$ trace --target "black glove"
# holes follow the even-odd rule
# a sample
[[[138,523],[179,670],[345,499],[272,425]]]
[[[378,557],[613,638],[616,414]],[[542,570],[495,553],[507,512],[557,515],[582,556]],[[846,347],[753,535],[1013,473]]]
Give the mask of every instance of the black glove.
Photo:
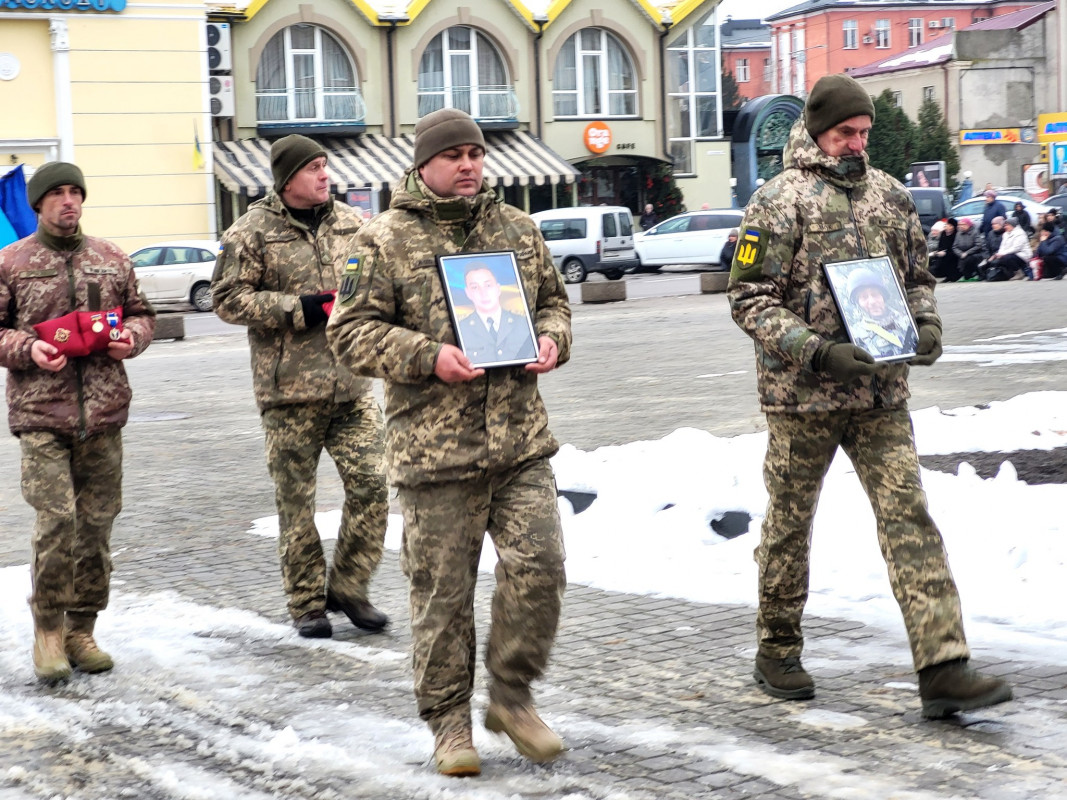
[[[332,295],[328,293],[323,294],[305,295],[299,297],[303,312],[306,328],[310,329],[326,322],[328,318],[322,304],[332,299]]]
[[[938,326],[931,324],[919,326],[917,350],[917,355],[911,359],[910,364],[926,366],[931,365],[942,355],[941,330]]]
[[[871,355],[857,346],[847,343],[839,343],[827,342],[819,347],[812,360],[813,371],[825,371],[843,383],[851,382],[860,377],[875,374],[880,368]]]

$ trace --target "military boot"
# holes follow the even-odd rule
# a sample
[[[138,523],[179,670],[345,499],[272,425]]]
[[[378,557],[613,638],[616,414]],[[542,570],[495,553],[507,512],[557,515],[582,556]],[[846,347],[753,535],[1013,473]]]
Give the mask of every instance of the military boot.
[[[479,756],[473,744],[470,726],[464,727],[447,728],[435,734],[435,749],[434,756],[437,770],[441,774],[456,777],[475,776],[480,774],[480,761]]]
[[[34,613],[34,631],[35,637],[33,653],[34,671],[39,680],[53,683],[67,679],[71,674],[71,666],[64,652],[63,612]]]
[[[115,666],[110,655],[100,649],[95,641],[93,633],[97,616],[95,612],[67,612],[65,626],[65,652],[71,664],[86,673],[98,673],[110,670]]]
[[[802,665],[799,655],[777,659],[757,653],[755,661],[754,677],[761,690],[772,697],[793,700],[813,699],[815,692],[814,682]]]
[[[316,610],[305,613],[294,620],[293,624],[300,636],[306,638],[332,638],[332,626],[324,611]]]
[[[501,703],[491,702],[486,714],[485,727],[492,732],[505,734],[511,739],[519,753],[532,761],[547,762],[556,758],[564,749],[563,741],[541,719],[532,705],[507,706]]]
[[[389,620],[387,616],[376,608],[368,601],[361,599],[347,599],[329,590],[326,597],[326,610],[333,612],[342,611],[356,627],[371,632],[381,632],[388,624]]]
[[[923,717],[930,719],[942,719],[958,712],[972,710],[998,704],[1012,699],[1012,688],[1008,683],[998,678],[983,676],[968,665],[967,659],[957,659],[930,666],[919,671],[919,686]]]

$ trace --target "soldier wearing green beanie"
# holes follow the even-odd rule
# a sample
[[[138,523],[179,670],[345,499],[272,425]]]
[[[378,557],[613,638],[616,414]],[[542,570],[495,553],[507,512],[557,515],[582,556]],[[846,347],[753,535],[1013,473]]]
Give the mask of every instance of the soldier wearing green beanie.
[[[75,164],[64,162],[50,162],[43,165],[36,170],[27,185],[27,195],[29,204],[35,211],[39,211],[39,203],[46,193],[57,187],[65,185],[72,185],[77,187],[81,190],[83,202],[87,195],[86,183],[82,171]]]
[[[451,108],[443,108],[426,115],[416,123],[415,134],[414,164],[416,168],[421,167],[434,156],[446,150],[462,145],[477,145],[484,151],[486,147],[484,136],[480,128],[470,115],[460,110]]]
[[[272,173],[274,180],[274,189],[278,194],[282,193],[286,186],[295,174],[315,158],[327,156],[325,150],[313,140],[300,134],[291,134],[280,139],[272,144],[270,152]]]
[[[909,366],[930,366],[942,355],[941,326],[922,228],[910,192],[893,177],[870,165],[866,149],[876,112],[866,90],[848,75],[828,75],[816,82],[782,152],[784,170],[759,188],[748,201],[732,263],[728,294],[734,320],[755,342],[758,391],[769,431],[764,473],[769,498],[756,555],[758,574],[757,648],[753,676],[760,689],[773,697],[799,701],[815,696],[815,682],[801,662],[804,641],[802,618],[808,593],[812,532],[817,501],[828,469],[839,448],[849,457],[874,510],[878,537],[911,646],[923,716],[936,719],[1010,700],[1013,691],[1005,681],[978,673],[970,666],[959,598],[940,533],[928,509],[907,402]],[[881,345],[859,334],[853,344],[842,310],[834,304],[831,277],[852,274],[852,289],[873,273],[901,286],[918,334],[906,342],[882,318],[865,326],[880,333]],[[901,343],[888,350],[883,346],[892,335]],[[879,304],[868,295],[869,314]]]

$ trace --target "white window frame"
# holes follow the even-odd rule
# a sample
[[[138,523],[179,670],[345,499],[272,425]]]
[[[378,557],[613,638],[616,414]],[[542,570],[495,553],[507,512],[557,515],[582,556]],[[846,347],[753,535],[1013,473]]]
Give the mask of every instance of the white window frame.
[[[638,116],[637,74],[630,52],[623,42],[606,29],[591,26],[577,31],[566,41],[557,57],[557,66],[565,48],[574,48],[575,89],[553,89],[555,118],[634,118]],[[610,42],[619,48],[626,61],[634,89],[610,89],[609,60],[608,50]],[[599,82],[599,97],[600,109],[586,109],[586,97],[583,89],[587,57],[595,59]],[[576,114],[562,114],[558,112],[555,100],[567,96],[576,98]],[[611,112],[612,97],[631,97],[632,110],[617,114]],[[582,34],[590,29],[599,33],[599,45],[597,49],[586,50],[582,48]]]
[[[903,108],[903,98],[902,91],[892,91],[892,96],[895,107],[899,108]]]
[[[668,54],[682,52],[686,53],[687,73],[689,79],[686,83],[686,90],[671,91],[672,85],[666,84],[668,103],[676,102],[688,108],[689,131],[669,136],[668,146],[672,153],[679,149],[688,149],[689,168],[685,170],[684,165],[675,164],[675,176],[696,176],[693,158],[696,142],[722,138],[722,129],[721,44],[716,12],[712,11],[700,22],[685,31],[685,44],[681,46],[674,44],[668,46]],[[717,68],[715,72],[715,91],[697,91],[693,77],[697,75],[698,54],[714,52]],[[716,114],[714,135],[700,134],[699,127],[698,98],[704,99],[715,97]],[[694,28],[709,24],[713,25],[714,37],[714,48],[703,44],[698,47]]]
[[[748,83],[750,80],[750,74],[748,60],[747,58],[738,58],[736,62],[735,75],[735,83]]]
[[[889,19],[876,19],[874,30],[877,49],[888,49],[891,45],[891,32]]]
[[[909,48],[916,47],[923,43],[923,30],[924,20],[921,18],[909,18],[908,23]]]
[[[924,102],[928,100],[932,101],[936,101],[935,87],[931,85],[932,86],[924,86],[922,89],[922,94]]]
[[[956,22],[954,17],[946,17],[941,20],[941,28],[955,29]]]
[[[433,39],[430,44],[440,40],[442,63],[442,87],[417,88],[417,105],[419,118],[439,108],[460,108],[476,119],[513,117],[518,112],[507,64],[499,47],[481,30],[468,25],[457,25],[444,30]],[[489,48],[497,58],[505,79],[502,85],[482,86],[479,82],[479,54],[483,48]],[[471,86],[454,85],[452,78],[454,56],[467,59],[467,72]],[[452,48],[450,32],[456,28],[468,29],[470,36],[468,48]],[[491,97],[497,105],[501,95],[505,96],[505,104],[508,108],[508,114],[491,114],[482,108]],[[433,108],[424,110],[423,98],[439,98],[443,105],[434,104]],[[456,104],[457,94],[466,94],[468,107],[464,108],[462,102]],[[421,66],[424,53],[420,55],[418,81],[422,76]]]
[[[853,50],[858,49],[858,26],[856,20],[845,20],[842,22],[843,44],[843,49],[848,50]]]

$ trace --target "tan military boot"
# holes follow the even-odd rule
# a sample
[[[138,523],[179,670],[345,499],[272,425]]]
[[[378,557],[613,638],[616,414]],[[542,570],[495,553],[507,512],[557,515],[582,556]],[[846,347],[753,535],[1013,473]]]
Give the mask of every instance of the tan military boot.
[[[531,705],[506,706],[499,703],[490,703],[485,720],[485,726],[490,732],[506,734],[513,742],[520,754],[533,761],[546,762],[553,760],[563,751],[564,745],[560,737],[553,732],[543,721]]]
[[[33,652],[34,671],[38,679],[45,682],[57,682],[67,679],[71,674],[72,670],[64,651],[63,612],[49,612],[51,613],[34,614],[34,628],[35,638]]]
[[[470,728],[459,727],[441,731],[435,735],[435,761],[438,772],[444,775],[456,777],[475,776],[480,774],[480,759],[474,747]]]
[[[111,656],[99,648],[93,636],[96,619],[95,612],[67,612],[65,628],[65,652],[71,663],[85,673],[98,673],[110,670],[115,666]]]

